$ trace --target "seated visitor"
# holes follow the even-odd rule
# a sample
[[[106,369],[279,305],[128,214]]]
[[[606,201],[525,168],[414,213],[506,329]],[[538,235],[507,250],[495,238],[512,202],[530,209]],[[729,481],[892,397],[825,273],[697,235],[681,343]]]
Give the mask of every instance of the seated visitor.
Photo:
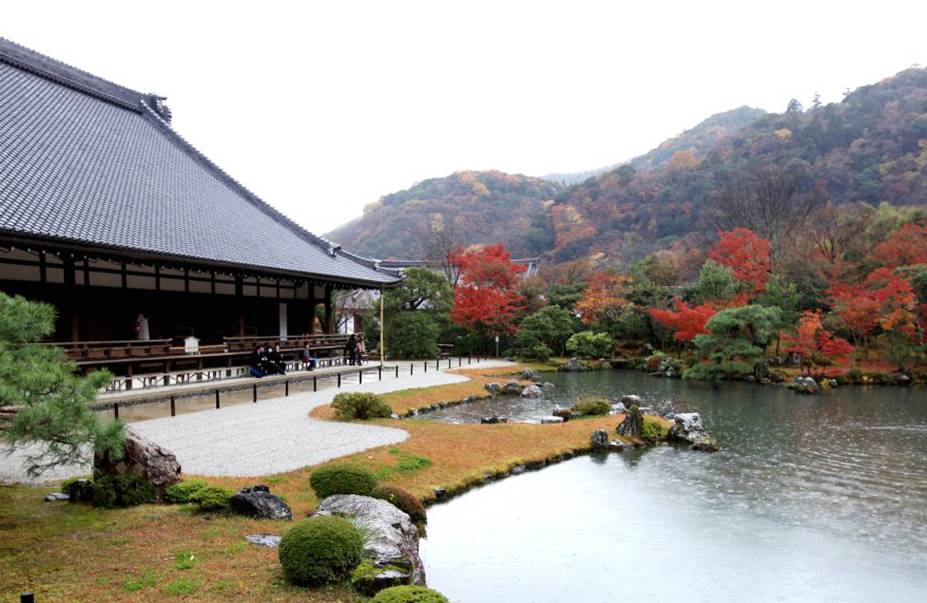
[[[366,350],[363,338],[357,339],[356,350],[356,357],[358,365],[362,365],[364,358],[366,354]]]
[[[279,342],[268,349],[268,359],[274,373],[283,375],[286,374],[286,365],[281,356]]]
[[[251,376],[259,378],[263,377],[267,374],[263,366],[263,358],[265,358],[265,353],[263,345],[256,345],[251,354],[249,362],[250,372]]]
[[[307,344],[302,352],[301,351],[300,357],[301,361],[306,365],[307,370],[314,370],[317,365],[317,359],[313,356],[309,345]]]
[[[345,345],[345,351],[350,365],[355,365],[357,360],[357,340],[354,334],[351,334],[348,340]]]

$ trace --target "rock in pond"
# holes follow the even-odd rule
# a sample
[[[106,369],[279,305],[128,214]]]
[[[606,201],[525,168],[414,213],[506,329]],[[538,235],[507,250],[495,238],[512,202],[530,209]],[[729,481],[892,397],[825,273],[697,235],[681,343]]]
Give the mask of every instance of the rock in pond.
[[[539,420],[541,424],[551,424],[560,423],[564,422],[564,418],[557,416],[549,416],[547,417],[543,417]]]
[[[174,454],[158,445],[129,426],[124,426],[124,450],[123,459],[113,460],[107,455],[96,453],[94,461],[94,476],[134,474],[148,481],[154,488],[157,498],[161,499],[166,488],[180,481],[181,477],[181,467]]]
[[[563,421],[567,421],[571,419],[573,415],[572,410],[567,408],[556,407],[552,412],[552,416],[561,418]]]
[[[498,395],[502,393],[502,388],[499,383],[491,382],[493,383],[488,383],[483,386],[490,394],[494,395]]]
[[[230,498],[230,505],[233,511],[239,514],[258,519],[292,520],[292,512],[289,506],[277,496],[272,494],[266,485],[258,485],[251,487],[243,488]]]
[[[505,395],[520,395],[525,387],[517,381],[510,381],[502,387],[501,393]]]
[[[526,380],[533,381],[537,379],[538,375],[535,369],[527,368],[521,371],[521,379]]]
[[[543,390],[551,390],[556,388],[555,384],[550,382],[543,382],[541,386]]]
[[[623,420],[617,427],[617,432],[621,435],[627,437],[639,437],[643,426],[643,415],[640,408],[636,405],[632,405],[626,414]]]
[[[609,448],[609,440],[608,433],[604,430],[597,430],[592,433],[590,441],[591,441],[591,448],[593,452],[606,452]]]
[[[275,548],[279,546],[281,540],[281,536],[269,534],[255,534],[251,535],[246,535],[246,539],[253,544],[266,547]]]
[[[507,423],[508,419],[505,417],[501,417],[497,415],[493,415],[489,417],[483,417],[479,420],[481,424],[492,424]]]
[[[696,412],[691,412],[687,413],[679,413],[674,415],[674,423],[669,432],[668,437],[671,441],[675,441],[687,443],[691,449],[704,451],[715,452],[719,450],[717,442],[711,437],[703,426],[700,414]]]
[[[333,495],[322,500],[314,512],[315,515],[333,515],[351,519],[364,526],[365,534],[364,554],[374,566],[381,569],[398,571],[403,574],[399,583],[425,585],[425,573],[423,564],[419,555],[419,531],[408,515],[386,501],[365,496],[353,495]],[[375,591],[396,584],[396,575],[384,576],[383,584],[378,584],[375,575],[370,590]]]
[[[819,393],[820,389],[819,385],[815,380],[815,379],[809,376],[799,376],[795,378],[791,388],[797,393],[813,395]]]
[[[525,387],[520,393],[521,397],[528,398],[538,398],[543,396],[543,392],[540,387],[535,384],[532,384]]]
[[[560,366],[560,370],[564,371],[573,372],[580,372],[584,370],[582,363],[577,358],[573,357],[566,362]]]
[[[623,395],[621,399],[621,403],[622,403],[627,407],[634,405],[640,406],[642,402],[641,397],[637,395]]]

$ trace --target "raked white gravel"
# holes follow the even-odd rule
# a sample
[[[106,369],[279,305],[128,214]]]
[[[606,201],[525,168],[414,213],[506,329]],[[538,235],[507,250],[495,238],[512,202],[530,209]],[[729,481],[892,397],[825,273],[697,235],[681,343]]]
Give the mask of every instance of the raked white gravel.
[[[315,407],[329,403],[336,393],[347,390],[383,393],[410,388],[420,388],[466,381],[467,377],[442,370],[387,378],[384,374],[384,380],[346,386],[339,390],[333,388],[260,401],[256,404],[243,404],[132,423],[133,428],[175,453],[186,475],[256,477],[289,471],[381,446],[398,443],[406,439],[409,434],[402,429],[363,424],[321,421],[310,418],[307,414]],[[54,481],[87,474],[88,466],[60,468],[53,476],[44,476],[39,480],[28,480],[22,468],[21,450],[7,456],[0,450],[0,483]],[[485,361],[479,368],[507,366],[511,364],[503,361]]]

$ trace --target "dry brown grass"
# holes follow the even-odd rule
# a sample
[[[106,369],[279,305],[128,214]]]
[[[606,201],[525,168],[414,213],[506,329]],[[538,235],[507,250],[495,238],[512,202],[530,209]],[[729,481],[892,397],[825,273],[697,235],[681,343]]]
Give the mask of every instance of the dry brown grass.
[[[100,510],[81,505],[40,502],[47,489],[0,486],[0,599],[14,600],[21,591],[34,590],[38,600],[97,600],[156,601],[183,598],[171,589],[186,582],[196,588],[185,598],[200,601],[241,600],[296,600],[350,603],[363,600],[345,587],[311,591],[286,585],[282,577],[275,551],[245,543],[244,535],[256,533],[282,533],[287,526],[274,522],[252,520],[235,516],[203,516],[184,506],[145,506],[123,510]],[[399,445],[378,448],[336,461],[360,464],[379,472],[384,482],[405,488],[427,501],[433,499],[435,486],[455,490],[481,482],[486,474],[504,474],[514,465],[531,463],[588,447],[590,434],[599,427],[613,431],[621,417],[610,416],[552,425],[499,424],[495,425],[456,425],[420,420],[382,420],[377,423],[406,429],[411,436]],[[423,389],[406,390],[388,395],[394,410],[400,411],[483,393],[483,382],[511,378],[497,369],[464,370],[473,382]],[[297,519],[306,515],[318,503],[308,484],[314,466],[295,471],[261,478],[204,478],[211,484],[234,488],[263,482],[288,501]],[[175,568],[174,554],[188,550],[197,557],[193,567],[187,570]]]

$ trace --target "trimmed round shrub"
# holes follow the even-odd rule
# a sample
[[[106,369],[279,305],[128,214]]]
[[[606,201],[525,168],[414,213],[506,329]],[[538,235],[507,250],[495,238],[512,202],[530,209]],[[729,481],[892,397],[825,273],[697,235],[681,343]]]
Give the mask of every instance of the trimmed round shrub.
[[[167,487],[164,493],[164,498],[165,502],[176,504],[183,504],[189,502],[192,495],[208,485],[203,480],[190,480],[180,482]]]
[[[156,495],[154,488],[147,480],[134,474],[126,474],[124,475],[104,475],[97,478],[93,481],[92,503],[94,506],[110,508],[134,506],[155,501]]]
[[[601,397],[587,396],[577,398],[571,410],[575,413],[587,416],[602,415],[607,415],[611,410],[611,403],[606,399]]]
[[[365,468],[357,466],[344,464],[338,464],[320,468],[313,472],[310,478],[310,484],[319,499],[323,499],[329,496],[337,494],[354,494],[368,496],[377,485],[377,479],[373,472]]]
[[[448,599],[436,591],[422,586],[405,585],[388,588],[381,591],[371,600],[371,603],[449,603]]]
[[[393,486],[379,486],[372,491],[371,496],[389,502],[410,516],[411,520],[416,524],[427,523],[426,509],[419,499],[409,492],[401,488]]]
[[[357,528],[350,522],[340,517],[328,516],[314,516],[297,523],[283,535],[279,548],[279,559],[287,580],[298,585],[316,586],[343,580],[360,564],[363,556],[363,539]]]
[[[231,492],[223,488],[212,486],[204,486],[193,493],[189,496],[188,501],[196,504],[201,511],[211,511],[215,512],[228,511],[230,507]]]
[[[389,418],[392,413],[392,409],[381,396],[372,393],[358,392],[336,394],[332,402],[332,406],[335,410],[335,418],[342,421],[363,420],[374,418]]]

